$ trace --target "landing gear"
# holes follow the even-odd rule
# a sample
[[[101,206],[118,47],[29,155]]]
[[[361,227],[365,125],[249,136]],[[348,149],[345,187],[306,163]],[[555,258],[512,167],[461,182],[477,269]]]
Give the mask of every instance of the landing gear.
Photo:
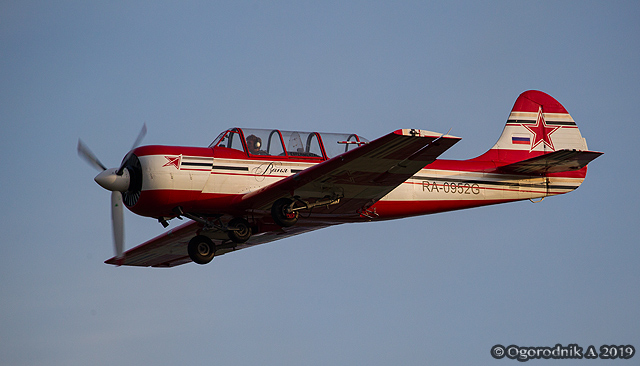
[[[296,224],[298,220],[299,215],[298,211],[293,211],[293,203],[294,201],[288,198],[280,198],[273,203],[271,210],[272,218],[276,224],[282,227],[290,227]]]
[[[235,218],[228,222],[228,230],[227,234],[232,241],[236,243],[244,243],[251,237],[252,231],[250,224],[245,219],[241,218]]]
[[[220,215],[213,216],[211,215],[203,217],[190,213],[185,213],[179,205],[172,210],[179,216],[177,217],[184,216],[201,224],[205,230],[210,230],[214,232],[212,235],[216,235],[216,232],[223,236],[221,237],[211,236],[217,239],[226,240],[225,236],[235,243],[244,243],[251,237],[252,233],[251,226],[248,221],[241,217],[237,217],[229,221],[228,225],[224,225],[220,219]],[[164,218],[158,218],[159,222],[164,225],[166,222]],[[215,220],[210,219],[215,218]],[[196,252],[194,248],[194,253]]]
[[[188,254],[192,261],[198,264],[206,264],[210,262],[213,258],[215,253],[215,244],[211,240],[211,239],[203,235],[198,235],[190,240],[188,247]]]

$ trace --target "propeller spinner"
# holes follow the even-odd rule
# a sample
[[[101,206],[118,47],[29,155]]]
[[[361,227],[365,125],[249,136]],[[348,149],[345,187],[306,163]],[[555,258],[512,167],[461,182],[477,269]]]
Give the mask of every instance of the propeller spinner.
[[[112,225],[114,246],[116,258],[122,259],[124,250],[124,223],[123,200],[123,193],[129,189],[132,181],[130,169],[127,165],[132,155],[132,150],[136,148],[141,142],[147,131],[146,124],[144,124],[130,151],[126,155],[120,167],[107,169],[86,145],[79,139],[77,149],[79,155],[100,172],[94,179],[102,187],[112,192],[111,197],[111,207]]]

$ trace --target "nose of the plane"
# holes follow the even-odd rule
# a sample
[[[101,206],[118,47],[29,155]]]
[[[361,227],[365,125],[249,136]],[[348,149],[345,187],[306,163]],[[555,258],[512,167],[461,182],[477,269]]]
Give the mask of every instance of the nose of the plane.
[[[119,168],[114,168],[110,169],[107,169],[98,174],[94,179],[99,185],[106,189],[110,191],[117,191],[121,192],[125,191],[129,188],[130,182],[130,174],[128,169],[123,169],[121,175],[117,174]]]

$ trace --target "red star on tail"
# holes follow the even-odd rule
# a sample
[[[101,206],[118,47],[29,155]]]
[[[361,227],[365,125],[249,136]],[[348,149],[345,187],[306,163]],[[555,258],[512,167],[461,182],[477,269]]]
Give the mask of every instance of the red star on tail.
[[[550,135],[559,129],[561,127],[549,127],[546,123],[543,116],[542,109],[542,105],[539,108],[537,120],[535,125],[531,126],[522,124],[523,127],[530,131],[533,135],[533,139],[531,144],[530,151],[534,150],[540,143],[546,144],[551,150],[555,151]]]

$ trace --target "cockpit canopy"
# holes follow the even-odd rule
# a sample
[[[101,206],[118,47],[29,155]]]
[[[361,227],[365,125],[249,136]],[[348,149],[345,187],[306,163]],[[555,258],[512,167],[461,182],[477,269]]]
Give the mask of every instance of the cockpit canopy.
[[[369,142],[368,140],[355,134],[326,133],[276,130],[263,129],[231,128],[221,133],[212,143],[209,147],[222,147],[242,151],[252,156],[280,156],[304,158],[329,159]]]

